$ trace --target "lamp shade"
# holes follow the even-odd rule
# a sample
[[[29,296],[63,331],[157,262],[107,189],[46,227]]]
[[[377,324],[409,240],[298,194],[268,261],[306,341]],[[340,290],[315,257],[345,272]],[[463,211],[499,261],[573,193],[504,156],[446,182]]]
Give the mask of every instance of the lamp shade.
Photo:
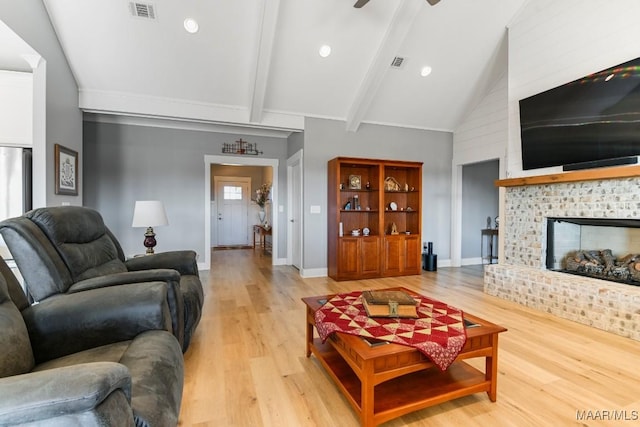
[[[168,225],[168,221],[163,203],[160,201],[136,201],[133,216],[132,227],[150,227]]]

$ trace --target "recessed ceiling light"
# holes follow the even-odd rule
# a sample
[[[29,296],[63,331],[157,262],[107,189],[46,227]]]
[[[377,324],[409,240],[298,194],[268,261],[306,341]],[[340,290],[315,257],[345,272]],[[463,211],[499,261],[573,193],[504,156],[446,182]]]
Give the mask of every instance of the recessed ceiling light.
[[[328,57],[330,55],[331,51],[331,47],[328,45],[322,45],[319,50],[319,55],[324,58]]]
[[[611,80],[615,75],[616,74],[612,73],[606,77],[605,80],[607,82]]]
[[[191,33],[195,33],[199,30],[199,26],[196,20],[192,18],[188,18],[184,20],[184,27],[187,32]]]
[[[433,69],[429,66],[424,66],[423,68],[422,66],[421,73],[420,71],[421,76],[425,77],[431,74],[432,70]]]

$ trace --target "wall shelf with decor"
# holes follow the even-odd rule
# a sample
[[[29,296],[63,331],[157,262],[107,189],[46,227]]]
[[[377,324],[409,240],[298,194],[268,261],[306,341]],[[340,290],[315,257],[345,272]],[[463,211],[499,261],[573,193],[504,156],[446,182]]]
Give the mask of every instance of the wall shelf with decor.
[[[420,242],[422,217],[421,212],[422,163],[374,159],[339,157],[328,161],[328,275],[336,280],[348,280],[401,275],[420,274],[421,258]]]

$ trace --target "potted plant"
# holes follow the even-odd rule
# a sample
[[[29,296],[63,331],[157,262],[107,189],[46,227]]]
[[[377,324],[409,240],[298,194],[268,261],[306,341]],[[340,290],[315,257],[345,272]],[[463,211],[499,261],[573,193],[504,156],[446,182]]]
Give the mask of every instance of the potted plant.
[[[266,204],[269,199],[270,191],[270,184],[264,182],[256,191],[256,196],[255,200],[256,204],[261,208],[258,214],[260,220],[260,224],[264,225],[266,214],[264,208]]]

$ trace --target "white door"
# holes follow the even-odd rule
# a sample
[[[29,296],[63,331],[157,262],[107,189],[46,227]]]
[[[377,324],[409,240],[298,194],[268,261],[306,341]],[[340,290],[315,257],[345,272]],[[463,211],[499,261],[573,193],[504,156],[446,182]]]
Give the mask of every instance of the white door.
[[[288,230],[291,237],[289,241],[291,249],[291,253],[290,264],[300,270],[302,267],[302,206],[302,186],[303,182],[302,165],[302,150],[288,160],[288,191],[290,196],[289,203],[289,225]]]
[[[236,178],[214,177],[216,191],[215,195],[216,201],[216,229],[218,246],[249,245],[248,220],[248,209],[250,197],[249,184],[249,178],[246,179]]]

